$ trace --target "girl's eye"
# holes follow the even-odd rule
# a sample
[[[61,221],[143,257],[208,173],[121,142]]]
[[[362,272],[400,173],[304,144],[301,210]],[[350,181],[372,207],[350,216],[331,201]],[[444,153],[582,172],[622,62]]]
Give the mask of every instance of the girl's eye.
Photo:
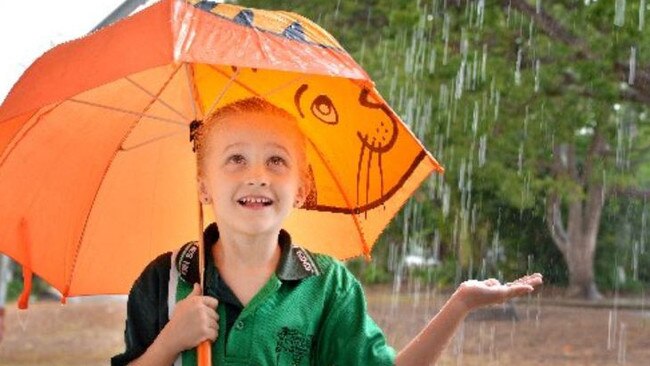
[[[286,163],[285,159],[279,156],[274,156],[269,159],[269,162],[271,165],[278,166],[286,165]]]
[[[230,156],[228,160],[230,162],[232,162],[236,164],[241,164],[245,162],[245,158],[241,155],[237,154]]]

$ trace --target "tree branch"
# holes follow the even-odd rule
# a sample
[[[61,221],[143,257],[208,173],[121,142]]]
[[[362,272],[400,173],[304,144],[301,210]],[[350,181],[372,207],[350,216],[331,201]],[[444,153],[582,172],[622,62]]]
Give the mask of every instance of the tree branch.
[[[557,192],[551,192],[547,198],[546,222],[553,241],[561,252],[565,254],[568,248],[568,237],[562,221],[559,198]]]
[[[604,203],[605,190],[602,182],[590,184],[588,189],[586,207],[585,233],[589,236],[595,238],[597,235],[601,217],[602,210]]]
[[[540,28],[544,32],[551,37],[573,47],[576,47],[581,55],[582,56],[588,59],[594,59],[594,56],[585,42],[580,38],[574,35],[568,30],[563,27],[559,22],[542,9],[537,13],[537,9],[524,0],[504,0],[503,2],[505,6],[510,6],[529,16]]]
[[[610,188],[609,192],[616,195],[620,195],[635,198],[647,199],[650,198],[650,189],[645,189],[634,187],[622,187],[617,186]]]
[[[511,7],[530,17],[541,30],[550,37],[576,49],[578,58],[584,58],[590,60],[597,60],[601,58],[592,51],[588,44],[581,38],[574,35],[558,21],[542,9],[538,13],[536,8],[524,0],[503,0],[503,5]],[[635,102],[650,105],[650,68],[637,67],[635,71],[635,76],[634,85],[620,93],[621,98]],[[621,61],[614,63],[614,70],[618,72],[619,78],[623,81],[627,81],[629,73],[629,65]]]
[[[592,175],[594,159],[603,156],[603,153],[606,151],[605,146],[605,140],[603,135],[600,129],[596,128],[592,137],[585,161],[585,166],[581,180],[581,184],[584,186],[588,184],[588,182]]]

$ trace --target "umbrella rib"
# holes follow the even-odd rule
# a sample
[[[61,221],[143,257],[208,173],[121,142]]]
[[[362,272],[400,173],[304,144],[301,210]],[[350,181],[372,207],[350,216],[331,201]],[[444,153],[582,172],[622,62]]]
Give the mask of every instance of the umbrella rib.
[[[113,107],[96,103],[72,98],[68,99],[70,101],[95,107],[102,108],[109,110],[123,113],[156,120],[183,126],[187,126],[187,122],[180,121],[166,118],[147,114],[115,107]]]
[[[217,97],[208,110],[206,114],[206,115],[210,115],[213,111],[213,110],[216,106],[221,100],[235,80],[238,75],[239,75],[240,71],[239,67],[233,74],[225,85],[223,90],[221,92]]]
[[[66,279],[66,285],[62,292],[63,297],[67,297],[69,293],[77,266],[77,262],[83,239],[88,225],[89,219],[95,205],[98,196],[110,168],[115,160],[115,158],[120,149],[116,149],[112,157],[108,162],[100,180],[89,207],[88,212],[85,218],[82,230],[78,240],[77,246],[74,248],[75,252],[72,261],[72,266],[69,272],[69,278]],[[141,113],[126,111],[129,114],[135,115],[139,117],[133,123],[128,132],[124,134],[120,146],[128,138],[135,128],[144,117],[148,117],[145,113]],[[173,73],[165,82],[158,91],[158,95],[162,94],[162,93],[174,76]],[[147,111],[153,104],[157,98],[154,97],[143,109],[143,111]],[[80,101],[84,104],[89,104],[86,102]],[[68,273],[64,273],[64,277],[66,277]],[[104,107],[101,104],[97,106]],[[179,123],[174,121],[173,123],[177,124]]]
[[[234,82],[255,96],[260,96],[260,94],[250,87],[242,82],[235,80]],[[232,76],[227,74],[226,72],[218,68],[213,65],[209,65],[209,67],[223,76],[227,78],[231,78]],[[241,68],[237,68],[238,71]]]
[[[122,151],[126,152],[143,146],[162,139],[171,137],[180,133],[185,132],[184,128],[183,130],[176,131],[172,132],[156,137],[150,139],[128,147],[124,147],[122,142],[120,146],[119,150]]]
[[[306,75],[302,75],[295,78],[277,87],[265,92],[265,93],[260,96],[265,98],[280,91],[281,90],[289,86],[306,78]]]
[[[16,148],[18,144],[25,136],[38,122],[42,116],[48,114],[52,110],[60,105],[60,102],[48,110],[40,114],[39,115],[40,110],[33,113],[26,121],[16,132],[10,139],[6,145],[4,150],[0,152],[0,167],[2,167],[8,158],[12,151]],[[33,118],[37,120],[29,124]]]
[[[362,250],[364,255],[368,258],[370,254],[370,250],[367,242],[364,236],[363,231],[358,218],[356,214],[352,208],[350,200],[342,186],[338,177],[330,165],[325,158],[322,152],[318,148],[315,144],[310,137],[305,134],[307,140],[316,152],[318,156],[325,166],[329,173],[331,177],[333,177],[339,191],[342,195],[348,208],[352,209],[351,210],[351,215],[362,243]]]
[[[194,120],[197,120],[198,118],[197,102],[195,86],[196,85],[193,81],[193,71],[190,70],[190,63],[184,63],[185,67],[186,74],[186,78],[188,85],[188,92],[191,99],[190,102],[194,115]]]
[[[147,90],[142,86],[127,76],[124,78],[131,83],[139,89],[148,95],[155,98],[164,106],[185,120],[191,120],[185,116],[179,111],[166,102],[161,98],[157,97],[152,93]],[[178,70],[177,68],[172,75],[176,73]]]

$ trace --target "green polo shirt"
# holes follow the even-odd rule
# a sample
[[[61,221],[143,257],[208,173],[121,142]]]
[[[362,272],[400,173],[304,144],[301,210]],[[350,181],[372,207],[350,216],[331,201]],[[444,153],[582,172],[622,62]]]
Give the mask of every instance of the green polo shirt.
[[[326,255],[314,254],[292,244],[288,233],[282,230],[278,239],[281,247],[281,257],[275,273],[244,308],[219,274],[210,255],[206,256],[206,294],[218,298],[219,336],[212,346],[213,365],[394,365],[395,351],[388,345],[382,332],[367,312],[365,299],[361,285],[340,262]],[[167,298],[171,253],[166,253],[152,262],[135,282],[129,295],[125,335],[126,351],[112,358],[112,365],[123,365],[140,356],[152,342],[168,321]],[[205,231],[206,253],[210,253],[209,248],[218,240],[218,231],[214,222]],[[191,291],[191,285],[180,280],[178,290],[181,298]],[[183,353],[184,360],[194,359],[194,349]]]

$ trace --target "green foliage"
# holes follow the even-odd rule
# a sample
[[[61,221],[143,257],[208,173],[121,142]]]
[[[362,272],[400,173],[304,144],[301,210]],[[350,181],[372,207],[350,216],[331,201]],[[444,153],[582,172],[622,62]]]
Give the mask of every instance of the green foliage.
[[[12,275],[11,280],[8,284],[7,291],[7,301],[9,302],[17,300],[23,290],[23,279],[21,267],[18,266],[14,263],[11,267]],[[32,282],[32,289],[30,296],[35,299],[39,299],[40,298],[47,293],[49,285],[38,276],[34,275]]]
[[[622,14],[609,1],[543,1],[538,15],[535,2],[526,1],[532,11],[521,11],[513,1],[509,7],[502,2],[373,0],[307,2],[294,0],[238,1],[245,6],[290,10],[304,15],[328,29],[371,75],[379,91],[446,169],[444,179],[434,177],[426,182],[382,235],[373,254],[379,266],[361,266],[361,276],[376,282],[395,267],[388,259],[391,250],[400,252],[403,240],[431,249],[437,234],[443,265],[436,270],[441,281],[470,275],[515,276],[530,271],[542,271],[551,283],[567,283],[567,270],[559,251],[553,244],[545,219],[548,192],[557,192],[565,204],[584,198],[589,184],[604,183],[610,191],[650,187],[650,165],[646,163],[650,149],[650,88],[644,78],[650,76],[650,7],[646,10],[643,28],[639,22],[639,2],[628,2]],[[622,263],[630,274],[631,247],[637,238],[620,239],[621,222],[634,221],[629,231],[639,233],[638,210],[621,210],[617,199],[607,199],[601,225],[595,267],[599,286],[612,289],[622,284],[612,281],[613,268]],[[584,181],[552,174],[555,144],[565,144],[575,149],[578,174],[586,174],[588,163],[592,165]],[[638,259],[635,282],[650,283],[648,248]],[[588,158],[596,132],[605,138],[606,151],[595,158]],[[494,249],[496,237],[505,257],[490,266],[481,264]],[[630,65],[633,58],[636,76],[630,84]]]
[[[376,261],[369,262],[368,264],[364,258],[356,258],[345,263],[347,267],[355,276],[358,279],[365,284],[376,284],[387,283],[393,280],[393,275],[387,270],[385,266],[381,265]]]
[[[650,237],[647,230],[648,224],[648,208],[644,202],[626,197],[616,197],[611,199],[604,213],[603,225],[601,230],[600,241],[596,255],[595,267],[597,275],[597,283],[603,288],[638,293],[650,284],[650,251],[648,245]]]

